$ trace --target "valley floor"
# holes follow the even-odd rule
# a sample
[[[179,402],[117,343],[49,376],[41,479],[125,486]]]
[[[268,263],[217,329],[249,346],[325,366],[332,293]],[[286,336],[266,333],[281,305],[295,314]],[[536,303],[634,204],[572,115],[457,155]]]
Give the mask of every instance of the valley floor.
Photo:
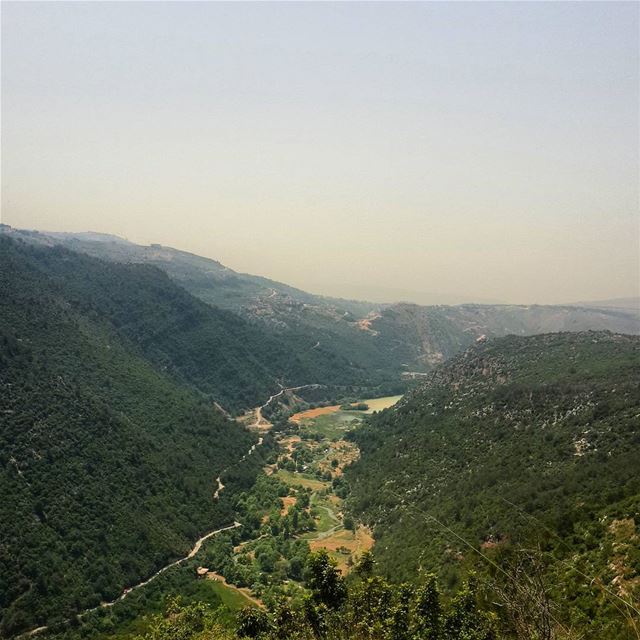
[[[347,573],[359,555],[373,546],[372,531],[361,525],[355,527],[350,523],[345,524],[342,510],[344,499],[336,494],[333,480],[341,476],[345,467],[358,458],[359,450],[355,444],[344,439],[344,434],[361,422],[363,415],[394,406],[402,395],[360,400],[368,407],[361,410],[347,410],[339,404],[309,409],[294,414],[288,419],[299,427],[297,434],[279,433],[275,435],[279,450],[278,461],[264,468],[266,474],[277,478],[290,487],[290,494],[282,499],[283,503],[282,515],[286,515],[290,507],[296,504],[296,493],[306,489],[310,493],[309,512],[314,514],[315,530],[299,537],[308,541],[311,550],[326,549],[343,573]],[[259,407],[246,422],[255,429],[263,433],[273,426],[261,416]]]

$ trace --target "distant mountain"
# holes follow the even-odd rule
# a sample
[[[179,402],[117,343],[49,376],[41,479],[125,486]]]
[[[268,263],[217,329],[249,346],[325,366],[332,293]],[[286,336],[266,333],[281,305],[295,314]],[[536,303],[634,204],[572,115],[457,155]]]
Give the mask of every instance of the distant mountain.
[[[85,313],[92,313],[111,324],[116,331],[159,369],[172,375],[178,382],[190,384],[232,411],[255,406],[283,386],[293,386],[310,383],[333,385],[371,385],[392,377],[392,373],[376,373],[367,362],[353,358],[327,350],[322,344],[320,331],[310,336],[290,331],[286,336],[269,325],[249,322],[237,314],[205,303],[168,278],[165,272],[149,264],[103,261],[58,245],[27,244],[4,239],[5,249],[41,272],[43,278],[59,287],[68,303]]]
[[[71,249],[114,262],[151,264],[165,271],[173,280],[198,297],[213,305],[234,311],[243,315],[277,323],[281,315],[288,315],[292,308],[318,307],[332,316],[340,316],[346,313],[363,315],[378,308],[379,304],[330,298],[314,295],[287,285],[263,277],[235,272],[215,260],[157,244],[146,246],[135,244],[117,236],[92,232],[76,233],[25,231],[1,225],[0,233],[35,243],[49,245],[61,244]],[[338,305],[340,309],[334,309]]]
[[[631,310],[602,308],[602,309],[567,306],[519,305],[468,305],[425,307],[410,304],[399,304],[385,307],[368,322],[368,330],[378,333],[381,341],[396,343],[403,354],[407,369],[415,368],[423,373],[471,345],[477,340],[508,335],[532,335],[542,333],[566,331],[609,330],[617,333],[640,334],[640,317]]]
[[[482,579],[507,591],[513,588],[495,566],[508,573],[539,565],[556,615],[565,626],[593,639],[635,637],[618,597],[631,603],[640,601],[640,477],[637,470],[640,457],[640,338],[601,332],[580,332],[521,337],[512,336],[482,342],[434,369],[423,384],[393,408],[371,418],[370,423],[352,434],[361,449],[361,457],[347,472],[350,511],[376,529],[374,551],[387,576],[399,581],[415,577],[420,568],[438,571],[444,584],[453,587],[471,566],[482,573]]]
[[[584,301],[570,304],[570,306],[577,306],[589,308],[602,308],[615,309],[632,310],[639,314],[640,314],[640,297],[629,297],[625,298],[620,298],[592,301]]]
[[[114,236],[92,233],[44,233],[18,230],[0,225],[0,234],[18,237],[30,242],[50,245],[61,244],[71,249],[114,262],[148,264],[163,270],[176,283],[204,302],[233,312],[250,322],[277,334],[301,357],[312,355],[320,362],[339,362],[345,359],[354,369],[368,372],[372,383],[396,380],[427,372],[434,366],[469,346],[478,338],[503,336],[509,334],[524,335],[560,331],[601,330],[635,334],[640,333],[640,316],[631,309],[585,308],[569,305],[483,305],[477,304],[424,306],[406,303],[384,305],[317,296],[262,277],[237,273],[216,261],[160,245],[140,246]],[[363,374],[351,376],[351,382],[362,382]]]

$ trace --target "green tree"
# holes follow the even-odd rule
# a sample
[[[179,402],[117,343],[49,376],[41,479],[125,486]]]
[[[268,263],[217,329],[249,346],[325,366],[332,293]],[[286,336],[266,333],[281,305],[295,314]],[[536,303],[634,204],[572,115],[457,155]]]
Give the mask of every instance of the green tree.
[[[372,554],[370,550],[367,550],[362,553],[356,565],[355,570],[356,575],[363,578],[370,577],[373,573],[375,566],[375,562]]]
[[[355,532],[356,527],[355,522],[353,518],[350,514],[344,515],[343,524],[345,528],[345,529],[350,530]]]
[[[346,589],[344,580],[334,561],[329,556],[325,549],[322,549],[310,554],[307,563],[307,585],[310,589],[315,600],[324,604],[331,609],[338,609],[344,601],[346,596]]]
[[[467,583],[452,601],[450,609],[444,620],[444,640],[496,640],[496,635],[494,622],[491,615],[481,610],[478,605],[476,591],[475,579],[471,577]]]
[[[272,628],[267,614],[264,610],[253,607],[245,607],[238,613],[236,630],[239,638],[258,638],[261,634],[265,634]]]
[[[426,578],[425,582],[417,589],[414,600],[414,605],[412,631],[414,637],[424,638],[430,640],[440,637],[442,623],[441,618],[442,612],[440,600],[440,596],[435,576],[430,574]]]

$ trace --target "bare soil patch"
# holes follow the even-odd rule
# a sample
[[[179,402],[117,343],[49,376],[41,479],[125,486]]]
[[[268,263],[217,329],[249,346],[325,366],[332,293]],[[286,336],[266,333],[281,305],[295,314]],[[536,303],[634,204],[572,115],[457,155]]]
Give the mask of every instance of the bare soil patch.
[[[329,414],[337,411],[340,409],[340,405],[334,405],[332,406],[322,407],[311,409],[301,412],[295,414],[289,419],[294,422],[299,423],[305,419],[311,419],[317,417],[321,415]]]
[[[347,530],[341,530],[324,539],[310,541],[309,545],[312,551],[323,548],[327,550],[338,562],[338,568],[344,573],[348,573],[350,568],[347,562],[350,555],[354,561],[364,552],[372,548],[375,543],[369,527],[359,526],[355,534]],[[342,553],[341,550],[347,550],[348,554]]]
[[[281,498],[283,505],[280,512],[283,516],[287,514],[289,508],[297,503],[297,496],[286,496]]]

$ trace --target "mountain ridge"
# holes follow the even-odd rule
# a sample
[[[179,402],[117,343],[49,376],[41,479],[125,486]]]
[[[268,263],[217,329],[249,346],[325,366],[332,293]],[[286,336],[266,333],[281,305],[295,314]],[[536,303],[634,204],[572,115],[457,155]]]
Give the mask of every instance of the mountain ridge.
[[[69,618],[82,609],[117,598],[124,588],[141,580],[171,560],[184,554],[202,533],[233,521],[230,499],[237,487],[251,486],[261,460],[242,461],[256,437],[222,415],[203,395],[157,366],[96,307],[74,301],[60,273],[67,267],[80,279],[93,277],[88,256],[81,262],[63,247],[48,256],[44,271],[40,262],[42,249],[22,247],[0,237],[0,493],[3,497],[0,506],[0,635],[9,636],[32,627]],[[215,477],[224,474],[226,489],[220,501],[214,501]],[[106,288],[105,296],[119,285],[116,278]]]
[[[27,242],[60,243],[71,249],[114,262],[141,262],[151,264],[166,272],[172,280],[208,304],[232,311],[250,322],[263,325],[280,334],[300,353],[316,344],[334,358],[343,357],[367,369],[386,370],[396,379],[403,374],[410,378],[415,373],[421,375],[483,336],[492,337],[511,333],[523,335],[552,331],[602,329],[618,332],[640,334],[640,316],[632,310],[578,307],[571,305],[501,305],[475,304],[423,306],[411,303],[380,304],[321,297],[257,276],[237,273],[214,260],[160,245],[140,246],[125,240],[105,241],[103,234],[90,234],[90,241],[81,234],[26,232],[2,226],[0,233],[21,237]]]

